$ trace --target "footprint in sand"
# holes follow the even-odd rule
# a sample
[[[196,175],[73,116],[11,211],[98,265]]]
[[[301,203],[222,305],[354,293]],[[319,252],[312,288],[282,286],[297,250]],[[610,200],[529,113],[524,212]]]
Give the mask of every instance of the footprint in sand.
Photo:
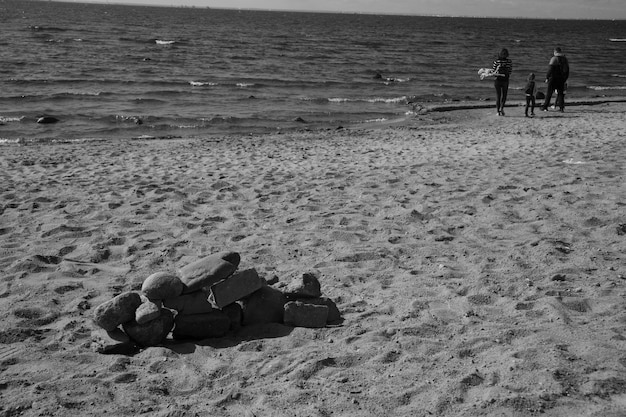
[[[47,325],[55,321],[59,318],[60,314],[59,312],[52,309],[45,310],[41,308],[31,307],[27,307],[23,308],[18,308],[13,311],[13,315],[22,320],[18,323],[20,327],[38,327]]]

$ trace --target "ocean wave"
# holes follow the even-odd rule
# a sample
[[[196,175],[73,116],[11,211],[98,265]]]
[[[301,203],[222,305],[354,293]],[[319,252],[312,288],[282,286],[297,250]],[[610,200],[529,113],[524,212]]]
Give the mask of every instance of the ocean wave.
[[[178,139],[182,138],[182,136],[176,135],[149,135],[146,134],[142,135],[131,137],[132,140],[165,140]]]
[[[403,97],[385,98],[378,97],[365,100],[366,101],[372,103],[400,103],[408,101],[406,96],[401,96]]]
[[[411,78],[399,78],[389,77],[384,79],[384,83],[385,85],[389,85],[395,83],[402,83],[411,81]]]
[[[626,86],[588,86],[587,88],[591,90],[601,91],[614,90],[626,90]]]
[[[611,77],[622,78],[626,78],[626,75],[624,74],[612,74]]]
[[[52,26],[47,26],[31,25],[27,28],[32,31],[37,32],[43,31],[52,32],[64,32],[69,30],[65,28],[56,27]]]
[[[171,45],[176,43],[176,41],[172,40],[163,40],[155,39],[155,43],[158,45]]]
[[[0,123],[3,124],[14,122],[21,122],[23,119],[24,121],[25,116],[14,117],[6,116],[0,116]]]
[[[219,123],[219,124],[226,123],[231,123],[236,122],[241,120],[243,120],[239,118],[234,116],[214,116],[216,117],[206,118],[201,118],[200,121],[206,124],[210,124]]]
[[[240,82],[235,84],[237,85],[235,86],[242,88],[252,87],[256,85],[254,83],[250,83]]]
[[[137,103],[143,104],[150,103],[157,104],[164,103],[168,103],[168,100],[164,99],[150,98],[136,98],[132,100],[132,102]],[[151,94],[165,95],[178,94],[177,92],[151,92]]]
[[[24,101],[37,100],[46,99],[44,100],[59,101],[69,99],[80,100],[87,100],[93,97],[99,97],[102,95],[111,95],[111,93],[91,92],[57,92],[59,93],[45,94],[47,93],[37,94],[22,95],[2,97],[3,99],[12,100]]]
[[[116,115],[114,117],[116,123],[122,122],[123,123],[133,123],[139,125],[144,123],[144,121],[142,117],[138,116]]]
[[[21,144],[22,142],[23,144],[24,140],[23,138],[4,138],[0,137],[0,146],[3,145]]]
[[[110,139],[105,138],[89,137],[76,138],[72,139],[56,138],[49,137],[37,138],[1,138],[0,136],[0,146],[5,145],[11,145],[42,144],[64,144],[83,143],[99,141],[105,141]]]
[[[356,99],[352,98],[344,98],[338,97],[332,98],[328,98],[327,101],[333,103],[346,103],[357,102],[380,103],[402,103],[407,101],[407,96],[402,96],[400,97],[386,98],[382,97],[364,98],[360,98]]]
[[[64,92],[60,92],[49,96],[53,99],[72,97],[79,97],[83,96],[92,97],[97,97],[103,94],[99,91],[66,91]]]
[[[338,103],[342,103],[346,102],[357,101],[352,99],[346,98],[329,98],[325,100],[329,101],[327,102]],[[304,101],[315,100],[313,99],[305,98]]]
[[[192,86],[216,86],[220,84],[213,82],[203,82],[193,81],[189,81],[189,84]]]

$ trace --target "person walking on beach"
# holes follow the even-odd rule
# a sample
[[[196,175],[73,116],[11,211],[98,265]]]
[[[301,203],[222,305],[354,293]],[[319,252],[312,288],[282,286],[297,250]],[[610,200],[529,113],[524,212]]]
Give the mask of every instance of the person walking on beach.
[[[554,48],[553,56],[550,61],[548,71],[546,75],[547,90],[544,102],[541,108],[544,111],[548,111],[548,107],[550,103],[553,92],[556,91],[557,94],[556,103],[559,108],[559,111],[563,112],[565,107],[564,96],[565,87],[569,74],[569,64],[566,56],[562,52],[561,47]]]
[[[536,103],[535,98],[536,90],[535,75],[534,73],[530,73],[527,79],[527,82],[524,89],[525,94],[526,98],[525,113],[525,117],[529,117],[528,110],[530,105],[531,110],[530,117],[534,117],[534,110]]]
[[[500,116],[505,116],[504,109],[506,102],[508,91],[510,75],[512,71],[512,62],[509,58],[509,53],[507,49],[503,48],[498,55],[497,59],[493,63],[493,69],[496,74],[494,84],[496,91],[496,100],[497,114]]]

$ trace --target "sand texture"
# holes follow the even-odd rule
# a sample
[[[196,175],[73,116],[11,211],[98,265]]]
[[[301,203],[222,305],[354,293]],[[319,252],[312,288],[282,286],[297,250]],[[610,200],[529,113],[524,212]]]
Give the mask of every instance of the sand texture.
[[[404,124],[363,130],[350,129],[191,140],[136,140],[44,145],[5,145],[0,152],[0,416],[476,416],[625,416],[626,410],[626,103],[571,107],[564,114],[548,112],[526,120],[521,109],[507,111],[507,117],[497,118],[491,108],[424,114]],[[192,342],[168,342],[130,354],[103,354],[93,351],[93,309],[121,292],[140,289],[144,279],[157,271],[172,271],[220,250],[241,253],[240,270],[255,268],[262,277],[282,283],[307,270],[319,271],[322,293],[337,303],[344,321],[324,328],[295,328],[279,324],[246,326],[224,337]]]

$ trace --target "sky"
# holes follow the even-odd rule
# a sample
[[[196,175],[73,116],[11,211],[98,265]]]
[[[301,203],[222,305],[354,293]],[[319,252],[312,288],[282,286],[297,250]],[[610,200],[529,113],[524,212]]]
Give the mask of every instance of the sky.
[[[107,0],[82,0],[87,1],[168,6],[186,6],[224,8],[260,9],[281,10],[320,11],[358,13],[371,13],[429,15],[505,17],[521,17],[559,19],[626,19],[626,0],[391,0],[387,1],[383,0]]]

